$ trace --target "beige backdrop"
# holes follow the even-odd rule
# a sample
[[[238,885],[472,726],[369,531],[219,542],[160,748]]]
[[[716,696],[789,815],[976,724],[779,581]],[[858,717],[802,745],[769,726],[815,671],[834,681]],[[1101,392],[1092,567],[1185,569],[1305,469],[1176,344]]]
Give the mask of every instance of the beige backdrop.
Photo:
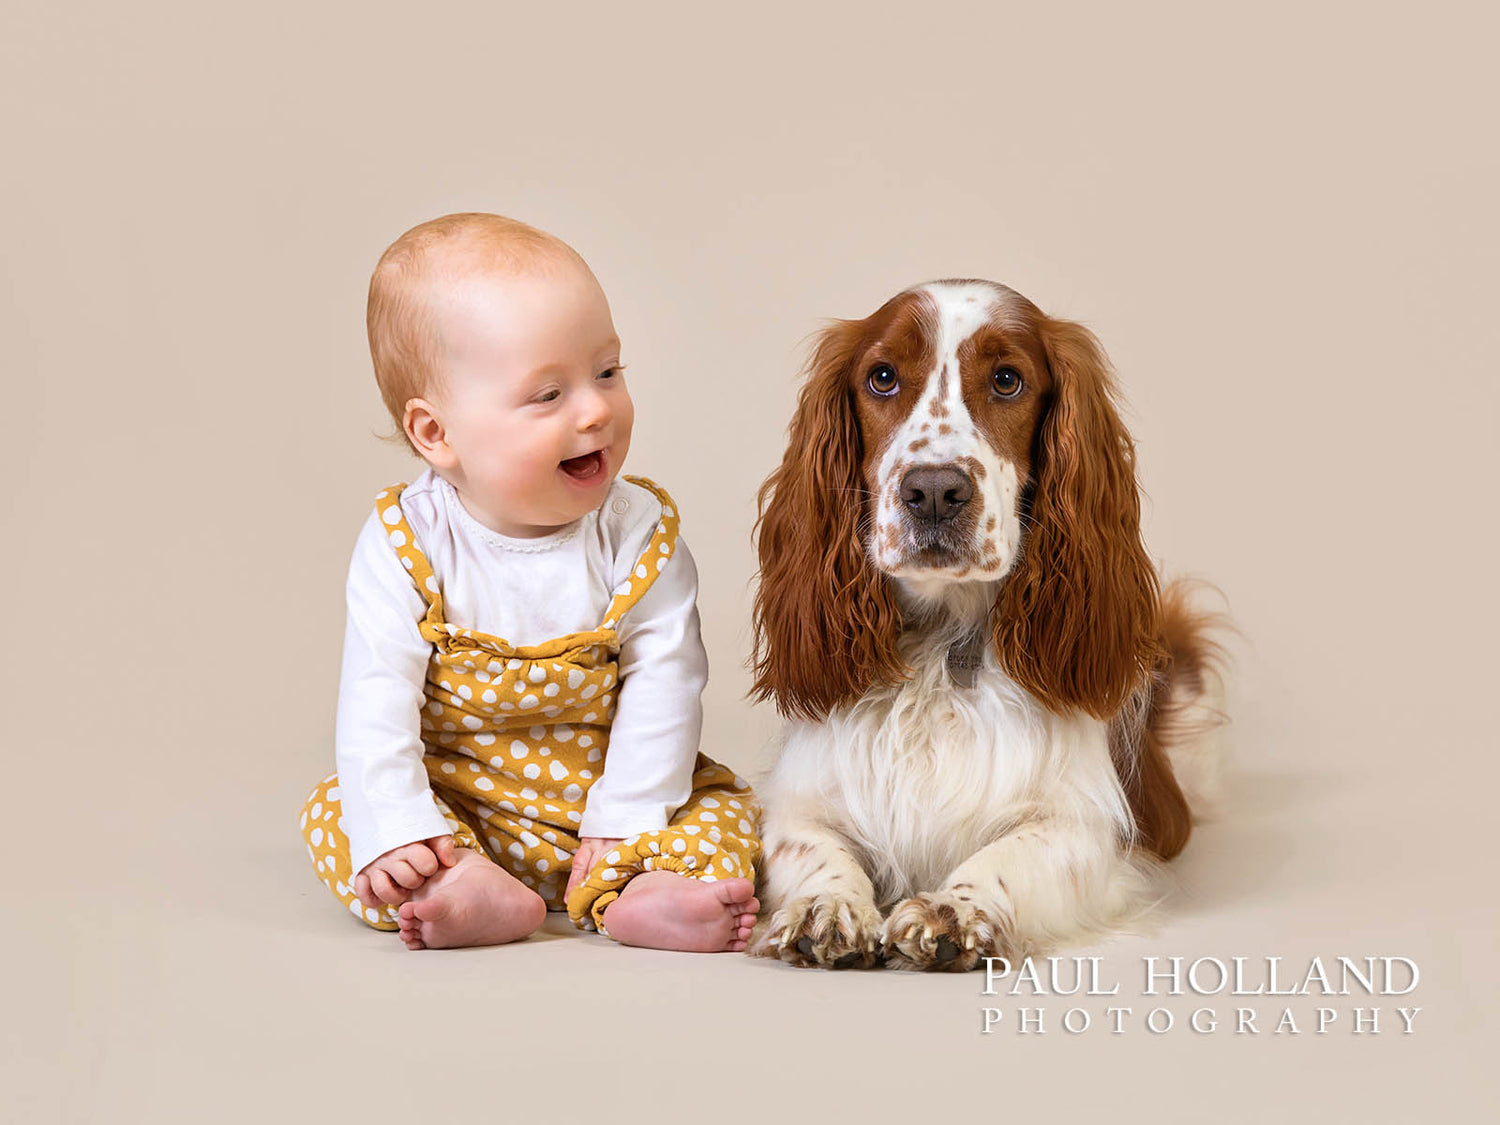
[[[1048,1109],[1115,1120],[1478,1120],[1495,1091],[1494,449],[1497,249],[1492,17],[1457,5],[832,5],[321,5],[17,5],[1,34],[5,527],[3,1119],[21,1122],[353,1121],[380,1112],[410,1119],[841,1120],[1020,1120]],[[1149,544],[1166,566],[1215,579],[1245,632],[1234,688],[1236,762],[1229,813],[1191,843],[1160,931],[1096,947],[1121,996],[1080,1001],[1095,1026],[1071,1036],[1058,1023],[1071,1001],[999,998],[1000,1030],[980,1035],[980,977],[805,973],[760,961],[627,950],[555,925],[520,947],[415,955],[352,922],[312,877],[295,826],[302,796],[330,767],[346,559],[375,489],[418,468],[389,444],[362,334],[365,281],[382,246],[416,221],[460,209],[496,209],[554,230],[586,255],[611,296],[639,412],[630,465],[674,489],[702,572],[708,750],[744,771],[762,767],[775,716],[745,702],[753,493],[780,456],[804,340],[824,316],[862,316],[903,286],[942,275],[995,277],[1098,331],[1120,369],[1141,451]],[[1409,998],[1297,1000],[1301,1035],[1269,1034],[1283,1004],[1260,998],[1259,1035],[1232,1034],[1232,998],[1144,998],[1144,956],[1286,958],[1405,955],[1422,969]],[[1150,1034],[1141,1020],[1159,1002],[1178,1015],[1216,1006],[1218,1032]],[[1378,1036],[1350,1033],[1356,1005],[1383,1007]],[[1043,1035],[1016,1033],[1021,1003],[1045,1008]],[[1134,1007],[1124,1035],[1107,1034],[1105,1004]],[[1321,1002],[1340,1014],[1323,1037],[1305,1019]],[[1400,1035],[1400,1004],[1421,1007],[1412,1035]]]

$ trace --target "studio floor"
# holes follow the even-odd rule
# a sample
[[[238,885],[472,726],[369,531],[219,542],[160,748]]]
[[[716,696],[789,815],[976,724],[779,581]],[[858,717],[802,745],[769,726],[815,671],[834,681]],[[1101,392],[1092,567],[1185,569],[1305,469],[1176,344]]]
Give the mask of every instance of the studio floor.
[[[290,824],[240,856],[222,847],[223,826],[236,821],[233,799],[131,855],[99,844],[85,898],[69,902],[31,896],[21,916],[50,934],[9,988],[10,1121],[352,1120],[374,1115],[427,1119],[445,1112],[567,1113],[581,1098],[628,1122],[687,1112],[749,1121],[777,1112],[794,1121],[832,1112],[889,1121],[953,1108],[1145,1117],[1145,1103],[1169,1089],[1172,1103],[1153,1110],[1158,1121],[1312,1119],[1334,1111],[1350,1120],[1468,1119],[1490,1055],[1488,903],[1456,912],[1448,885],[1396,833],[1373,830],[1371,797],[1349,778],[1238,769],[1222,821],[1201,827],[1171,873],[1175,884],[1151,934],[1127,935],[1064,955],[1098,959],[1098,994],[1052,995],[1049,964],[1037,965],[1042,985],[968,975],[809,971],[739,955],[678,954],[622,947],[553,915],[533,937],[508,947],[414,953],[349,918],[314,879]],[[1268,957],[1280,958],[1278,988],[1299,986],[1317,956],[1338,988],[1337,957],[1409,957],[1422,975],[1406,995],[1232,995],[1206,962],[1182,996],[1146,969],[1244,957],[1245,989],[1267,988]],[[1077,969],[1071,958],[1059,964],[1057,987],[1072,990]]]

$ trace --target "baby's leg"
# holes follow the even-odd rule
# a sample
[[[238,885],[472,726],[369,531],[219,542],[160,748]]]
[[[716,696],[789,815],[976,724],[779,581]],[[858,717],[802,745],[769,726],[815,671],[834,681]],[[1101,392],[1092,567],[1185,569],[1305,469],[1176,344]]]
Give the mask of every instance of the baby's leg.
[[[355,892],[347,839],[342,826],[338,778],[336,774],[328,777],[313,790],[302,811],[301,830],[318,877],[335,897],[356,917],[375,929],[390,931],[404,929],[398,908],[391,905],[372,908],[363,905]],[[437,806],[451,829],[461,858],[467,849],[482,854],[479,842],[470,828],[458,819],[441,799],[436,799]]]
[[[747,783],[726,768],[702,759],[694,778],[694,792],[667,829],[632,836],[604,856],[574,893],[568,905],[576,926],[598,929],[625,944],[691,951],[743,951],[760,905],[754,897],[754,864],[759,857],[758,808]]]
[[[313,790],[302,810],[301,830],[318,878],[353,915],[375,929],[397,931],[399,920],[396,907],[387,905],[377,909],[363,906],[354,890],[347,838],[343,831],[338,776],[334,774],[325,779]]]

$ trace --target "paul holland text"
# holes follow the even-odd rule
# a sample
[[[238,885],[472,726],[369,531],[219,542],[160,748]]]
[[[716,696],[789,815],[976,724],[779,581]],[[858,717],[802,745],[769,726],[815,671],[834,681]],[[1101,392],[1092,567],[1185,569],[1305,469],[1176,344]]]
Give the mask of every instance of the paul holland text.
[[[1121,991],[1122,978],[1111,976],[1099,957],[1028,957],[1013,965],[1007,958],[985,957],[980,1020],[981,1034],[1125,1034],[1348,1035],[1415,1034],[1420,1008],[1410,1002],[1421,976],[1416,962],[1403,956],[1334,957],[1291,963],[1282,957],[1145,957],[1133,982],[1136,992]],[[1213,997],[1212,1003],[1165,1002],[1168,997]]]

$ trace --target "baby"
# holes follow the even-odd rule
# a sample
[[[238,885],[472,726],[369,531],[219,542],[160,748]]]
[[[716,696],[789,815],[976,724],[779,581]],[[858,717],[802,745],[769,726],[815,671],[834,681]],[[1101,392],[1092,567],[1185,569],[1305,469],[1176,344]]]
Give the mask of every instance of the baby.
[[[371,279],[367,321],[375,373],[386,405],[409,445],[430,467],[412,484],[382,491],[355,545],[347,582],[347,622],[336,730],[336,773],[315,789],[303,811],[302,830],[319,877],[350,911],[376,929],[395,930],[410,949],[500,944],[528,936],[553,908],[626,944],[699,952],[743,950],[758,910],[753,884],[759,813],[746,781],[698,753],[707,662],[699,631],[696,572],[668,493],[644,478],[617,478],[629,447],[634,416],[609,305],[591,270],[574,250],[551,235],[498,215],[457,213],[415,227],[386,249]]]

